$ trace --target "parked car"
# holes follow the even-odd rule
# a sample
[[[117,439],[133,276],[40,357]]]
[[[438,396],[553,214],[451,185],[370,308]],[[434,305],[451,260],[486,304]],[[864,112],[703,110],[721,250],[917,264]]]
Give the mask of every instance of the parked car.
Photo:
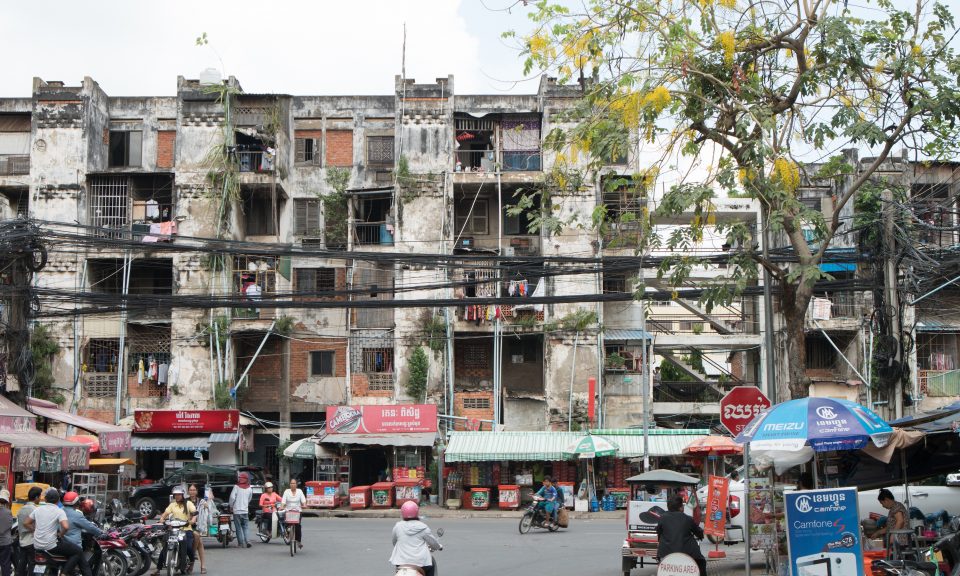
[[[211,487],[215,498],[219,504],[228,501],[230,493],[237,480],[239,472],[243,471],[249,474],[252,491],[250,510],[251,517],[259,507],[259,497],[262,492],[264,477],[262,469],[256,467],[200,464],[188,464],[174,471],[155,483],[132,487],[128,502],[142,515],[151,519],[168,506],[174,486],[196,484],[202,493],[208,483]]]
[[[946,486],[960,486],[960,472],[949,474],[946,477]]]

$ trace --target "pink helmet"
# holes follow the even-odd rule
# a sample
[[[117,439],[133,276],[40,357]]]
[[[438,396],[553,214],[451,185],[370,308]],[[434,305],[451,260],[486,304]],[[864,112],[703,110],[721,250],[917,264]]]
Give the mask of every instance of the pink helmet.
[[[413,520],[418,518],[419,508],[418,503],[411,501],[406,501],[401,507],[401,516],[403,520]]]

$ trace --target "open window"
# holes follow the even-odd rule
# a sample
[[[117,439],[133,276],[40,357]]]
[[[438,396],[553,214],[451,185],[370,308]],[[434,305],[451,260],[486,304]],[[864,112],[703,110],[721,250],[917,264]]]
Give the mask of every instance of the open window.
[[[110,167],[140,167],[142,164],[142,131],[117,131],[111,130],[109,133],[108,163]]]
[[[277,221],[284,208],[285,200],[278,186],[275,198],[269,187],[259,187],[244,192],[243,211],[244,231],[247,236],[274,236],[278,235]]]
[[[315,377],[324,377],[335,376],[335,351],[329,350],[315,351],[310,352],[310,376]]]

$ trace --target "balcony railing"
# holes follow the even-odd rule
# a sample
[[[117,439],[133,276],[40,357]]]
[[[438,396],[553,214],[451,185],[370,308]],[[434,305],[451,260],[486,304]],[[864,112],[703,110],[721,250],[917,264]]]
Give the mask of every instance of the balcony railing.
[[[960,396],[960,370],[953,370],[947,371],[918,369],[918,384],[921,394],[933,397],[943,397]]]
[[[354,225],[354,244],[361,245],[383,245],[392,246],[394,243],[394,236],[392,230],[386,222],[356,222]]]
[[[835,293],[822,296],[816,296],[812,298],[808,307],[807,319],[812,320],[851,319],[859,319],[863,314],[863,293]]]
[[[0,175],[25,175],[29,174],[30,168],[30,159],[29,155],[0,155]]]
[[[239,172],[269,173],[274,171],[275,154],[268,153],[263,151],[237,151],[235,153]]]
[[[486,150],[462,150],[456,152],[455,172],[473,172],[494,173],[498,171],[504,172],[519,171],[542,171],[541,150],[507,151],[488,149]]]

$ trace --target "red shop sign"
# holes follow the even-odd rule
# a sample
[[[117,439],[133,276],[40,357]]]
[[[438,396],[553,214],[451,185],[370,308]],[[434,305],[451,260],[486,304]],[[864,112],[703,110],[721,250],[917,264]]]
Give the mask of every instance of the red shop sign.
[[[235,410],[135,410],[135,431],[142,433],[203,433],[234,432],[238,430],[239,418],[239,411]]]
[[[326,413],[326,429],[328,434],[428,432],[438,431],[436,405],[366,405],[364,406],[328,406]]]
[[[8,443],[0,442],[0,488],[4,488],[12,493],[14,492],[12,468],[12,446]]]

